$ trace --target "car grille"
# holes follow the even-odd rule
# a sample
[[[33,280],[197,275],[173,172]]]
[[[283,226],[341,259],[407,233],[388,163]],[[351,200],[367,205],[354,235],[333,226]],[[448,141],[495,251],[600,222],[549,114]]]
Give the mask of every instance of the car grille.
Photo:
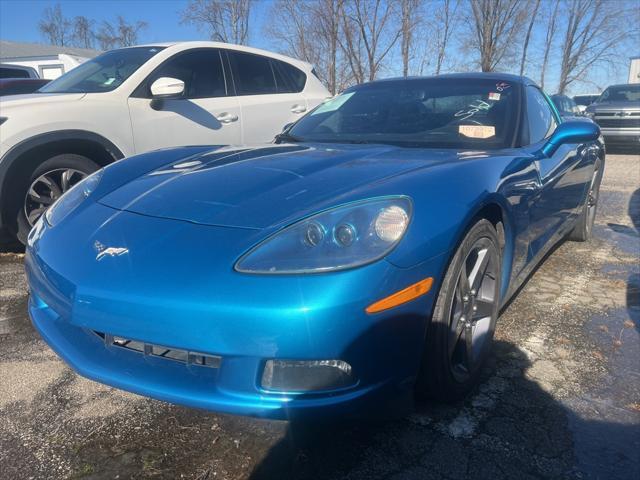
[[[102,339],[107,347],[115,347],[137,352],[145,356],[155,357],[180,362],[189,365],[194,365],[212,368],[219,368],[221,363],[222,358],[219,356],[184,350],[171,348],[159,345],[146,343],[96,331],[92,332]]]
[[[596,117],[594,119],[599,126],[603,128],[640,128],[640,117],[632,118],[634,117],[618,118],[608,118]]]

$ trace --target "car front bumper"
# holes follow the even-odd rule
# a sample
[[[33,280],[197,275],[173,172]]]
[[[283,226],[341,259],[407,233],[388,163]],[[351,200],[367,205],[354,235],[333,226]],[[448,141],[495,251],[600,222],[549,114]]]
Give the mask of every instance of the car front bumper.
[[[25,263],[32,295],[28,306],[32,321],[46,342],[81,375],[126,390],[173,403],[228,413],[282,419],[311,415],[362,413],[382,405],[384,400],[410,397],[421,360],[427,324],[437,285],[428,294],[391,310],[371,315],[364,312],[368,305],[428,276],[439,278],[444,257],[436,257],[413,268],[400,269],[383,260],[362,268],[329,274],[269,276],[235,273],[228,261],[224,265],[192,252],[204,252],[203,245],[215,245],[223,251],[242,245],[246,232],[141,216],[118,211],[96,204],[75,219],[76,228],[48,228],[42,222],[31,236]],[[353,383],[347,387],[311,392],[271,392],[260,386],[264,367],[268,359],[305,360],[342,360],[352,366]],[[221,360],[215,368],[142,353],[105,342],[104,335],[120,337],[151,345],[214,356]],[[96,242],[113,242],[118,237],[118,245],[128,245],[127,254],[96,259]]]
[[[605,142],[613,144],[618,143],[633,144],[640,145],[640,129],[627,129],[605,128],[601,128],[601,133],[605,139]]]

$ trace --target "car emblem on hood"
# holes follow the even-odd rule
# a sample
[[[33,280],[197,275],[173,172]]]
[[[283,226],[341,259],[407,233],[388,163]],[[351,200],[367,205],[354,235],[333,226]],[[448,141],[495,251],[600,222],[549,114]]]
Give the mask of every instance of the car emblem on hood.
[[[129,252],[128,248],[120,247],[107,247],[98,241],[93,244],[96,251],[97,251],[96,260],[99,261],[108,256],[112,257],[121,256]]]
[[[613,115],[621,117],[627,116],[630,116],[630,112],[624,111],[619,111],[621,112],[617,112]]]

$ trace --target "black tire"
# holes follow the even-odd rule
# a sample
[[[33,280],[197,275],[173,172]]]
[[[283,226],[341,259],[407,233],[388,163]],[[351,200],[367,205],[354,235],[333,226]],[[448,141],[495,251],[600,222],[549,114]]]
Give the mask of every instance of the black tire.
[[[568,236],[569,240],[580,242],[584,242],[590,240],[593,234],[593,227],[597,210],[597,206],[599,197],[599,193],[603,172],[603,163],[601,159],[597,159],[594,166],[594,170],[592,176],[584,206],[575,226]]]
[[[27,217],[27,210],[34,211],[31,204],[32,200],[28,198],[28,194],[32,186],[36,180],[50,174],[54,177],[60,172],[79,172],[73,173],[69,184],[59,193],[63,193],[78,181],[99,169],[100,167],[90,159],[84,156],[75,154],[61,154],[52,157],[45,161],[36,168],[30,177],[26,187],[21,196],[15,203],[18,207],[16,218],[17,229],[16,236],[21,243],[26,244],[27,236],[32,226],[35,217],[31,214],[31,222]]]
[[[473,225],[461,243],[449,265],[437,298],[427,335],[421,369],[416,387],[418,396],[449,402],[461,399],[475,386],[489,353],[499,312],[502,256],[498,235],[492,223],[483,219]],[[481,271],[483,259],[487,259],[487,266],[482,277],[474,276],[472,271]],[[463,296],[463,266],[469,294]],[[467,332],[473,332],[469,336],[472,346],[468,349]],[[478,334],[477,344],[473,344],[474,332]],[[481,286],[474,292],[472,283],[477,284]],[[457,325],[463,330],[457,333]],[[470,360],[466,367],[464,359]],[[486,248],[486,254],[480,254]],[[470,319],[469,326],[465,319]]]

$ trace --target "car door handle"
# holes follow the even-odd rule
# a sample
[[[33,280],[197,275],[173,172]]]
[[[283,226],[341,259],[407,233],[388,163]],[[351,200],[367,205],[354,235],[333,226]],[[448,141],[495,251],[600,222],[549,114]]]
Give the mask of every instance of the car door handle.
[[[238,116],[237,115],[233,115],[227,112],[224,112],[217,116],[216,115],[216,119],[222,123],[226,123],[225,124],[237,121],[238,120]]]
[[[291,107],[291,112],[294,113],[298,114],[306,112],[307,109],[306,106],[297,104]]]

